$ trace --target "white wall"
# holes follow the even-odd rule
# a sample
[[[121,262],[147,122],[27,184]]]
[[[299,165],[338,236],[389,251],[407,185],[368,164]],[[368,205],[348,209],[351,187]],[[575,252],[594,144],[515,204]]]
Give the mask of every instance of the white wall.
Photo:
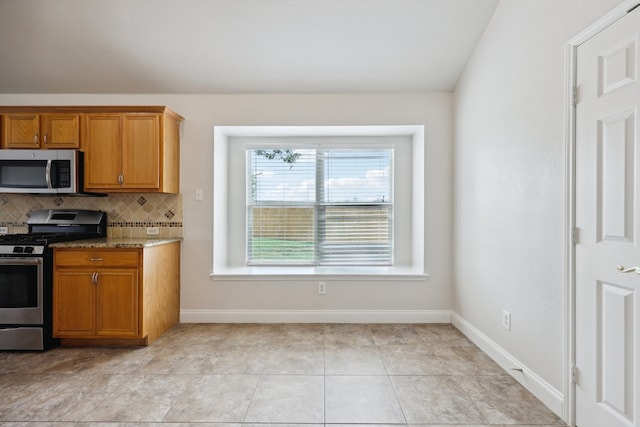
[[[453,306],[457,315],[561,394],[563,390],[564,255],[563,248],[565,149],[564,143],[565,45],[567,41],[622,2],[618,0],[503,0],[499,4],[490,23],[464,73],[455,93],[454,206],[454,250],[455,280]],[[512,328],[510,332],[501,327],[501,317],[503,308],[512,314]]]
[[[167,105],[185,117],[181,149],[181,186],[184,197],[184,227],[182,289],[182,311],[189,319],[276,320],[281,318],[268,316],[270,310],[301,310],[297,320],[313,319],[305,315],[305,310],[335,310],[344,313],[373,310],[373,320],[425,320],[430,310],[442,310],[446,316],[451,308],[451,241],[452,225],[451,198],[452,94],[265,95],[0,95],[0,105]],[[349,281],[327,283],[327,295],[317,296],[316,282],[212,282],[209,277],[212,266],[212,181],[213,125],[425,125],[427,175],[426,180],[426,233],[425,264],[430,277],[424,280],[390,282],[386,281],[357,282]],[[205,200],[196,202],[193,196],[196,188],[204,188]],[[401,317],[406,312],[410,317]]]

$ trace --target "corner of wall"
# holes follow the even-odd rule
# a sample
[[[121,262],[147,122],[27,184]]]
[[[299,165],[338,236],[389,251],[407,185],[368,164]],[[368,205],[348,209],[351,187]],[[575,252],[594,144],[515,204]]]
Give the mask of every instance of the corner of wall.
[[[465,319],[455,312],[452,312],[452,324],[466,336],[483,351],[511,375],[515,379],[547,406],[557,415],[562,418],[564,414],[564,398],[563,394],[548,383],[535,372],[526,366],[483,333],[477,328]]]

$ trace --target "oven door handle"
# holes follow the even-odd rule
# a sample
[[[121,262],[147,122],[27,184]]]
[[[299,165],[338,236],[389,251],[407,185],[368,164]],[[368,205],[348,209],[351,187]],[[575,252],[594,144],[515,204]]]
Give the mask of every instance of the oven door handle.
[[[27,258],[17,257],[0,257],[0,265],[40,265],[43,263],[43,259],[40,257]]]

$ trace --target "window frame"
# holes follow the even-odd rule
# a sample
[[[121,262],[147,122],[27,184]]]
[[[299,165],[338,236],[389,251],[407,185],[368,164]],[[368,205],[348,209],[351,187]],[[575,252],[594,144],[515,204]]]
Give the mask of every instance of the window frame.
[[[328,266],[367,267],[394,266],[394,211],[395,207],[394,194],[395,153],[397,142],[382,143],[378,142],[349,141],[335,142],[335,138],[328,137],[325,141],[313,145],[308,141],[293,143],[278,141],[274,141],[274,145],[269,146],[261,143],[254,144],[248,143],[245,148],[247,161],[245,174],[246,184],[246,210],[245,237],[246,245],[245,249],[247,266],[279,266],[283,267],[302,266]],[[321,236],[327,233],[326,219],[323,223],[321,212],[331,207],[347,207],[354,208],[371,206],[388,207],[389,215],[387,219],[388,235],[390,239],[388,245],[389,261],[381,262],[373,262],[373,256],[369,264],[365,263],[367,257],[362,255],[362,261],[349,263],[347,259],[331,263],[321,257],[324,252],[321,247],[324,242]],[[313,262],[303,262],[295,260],[285,260],[281,262],[264,260],[252,260],[250,247],[252,243],[251,229],[252,207],[274,207],[309,208],[313,209]],[[250,199],[253,187],[250,181],[252,161],[250,151],[279,149],[296,151],[315,150],[313,161],[314,165],[310,167],[314,174],[314,201],[266,201],[253,203]],[[350,152],[375,152],[383,152],[388,161],[388,201],[355,203],[341,202],[332,202],[317,199],[325,194],[322,189],[327,179],[325,164],[327,153]]]
[[[429,276],[425,269],[425,174],[426,160],[425,156],[424,125],[406,125],[384,126],[214,126],[213,193],[213,263],[210,277],[214,280],[278,280],[325,279],[386,281],[390,279],[401,280],[421,280]],[[402,245],[407,252],[402,262],[386,267],[346,267],[320,266],[294,267],[246,266],[244,254],[242,263],[236,260],[231,262],[229,255],[229,248],[236,236],[229,230],[238,219],[227,209],[239,200],[233,187],[236,170],[239,166],[244,174],[245,155],[239,160],[229,153],[239,149],[243,138],[287,137],[310,138],[327,136],[336,138],[349,137],[386,136],[406,138],[409,154],[402,164],[412,165],[408,185],[410,189],[407,221],[410,222],[410,241]],[[246,207],[244,197],[246,193],[243,187],[241,200],[243,212]],[[243,177],[242,186],[247,185]],[[403,167],[397,164],[396,168]]]

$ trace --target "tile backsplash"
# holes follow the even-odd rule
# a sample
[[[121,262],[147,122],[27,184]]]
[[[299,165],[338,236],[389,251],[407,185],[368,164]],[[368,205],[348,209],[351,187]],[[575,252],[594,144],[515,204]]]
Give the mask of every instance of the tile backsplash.
[[[128,194],[110,194],[106,197],[50,196],[41,196],[10,194],[0,194],[0,226],[8,227],[10,233],[23,233],[28,231],[27,220],[32,211],[44,209],[85,209],[106,211],[107,215],[108,227],[107,232],[109,236],[120,237],[146,237],[146,227],[158,227],[160,237],[182,237],[183,201],[182,194],[126,193]]]

